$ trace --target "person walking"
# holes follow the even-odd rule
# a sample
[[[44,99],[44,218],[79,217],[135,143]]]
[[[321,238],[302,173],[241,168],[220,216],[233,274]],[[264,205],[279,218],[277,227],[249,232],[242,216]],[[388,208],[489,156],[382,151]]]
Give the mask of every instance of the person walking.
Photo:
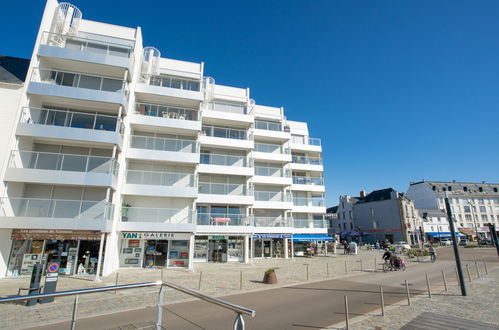
[[[432,264],[433,263],[436,261],[436,251],[434,247],[432,246],[434,245],[430,245],[429,249],[428,250],[430,254]]]

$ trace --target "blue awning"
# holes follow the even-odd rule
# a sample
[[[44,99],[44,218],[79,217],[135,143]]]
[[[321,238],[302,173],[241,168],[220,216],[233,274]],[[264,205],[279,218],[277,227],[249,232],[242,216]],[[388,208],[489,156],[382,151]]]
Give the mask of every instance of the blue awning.
[[[433,237],[438,238],[449,238],[451,237],[451,233],[449,232],[427,232],[427,234]],[[457,232],[456,233],[456,237],[467,237],[467,236],[461,233]]]
[[[325,234],[296,234],[298,235],[293,235],[293,239],[291,239],[295,242],[306,242],[325,241],[332,241],[331,237]]]

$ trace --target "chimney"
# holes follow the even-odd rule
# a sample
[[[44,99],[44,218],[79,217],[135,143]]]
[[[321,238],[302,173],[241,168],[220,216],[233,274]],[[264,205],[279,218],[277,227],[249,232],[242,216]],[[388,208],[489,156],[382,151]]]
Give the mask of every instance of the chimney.
[[[360,197],[363,197],[361,198],[366,197],[366,195],[367,195],[365,190],[361,190],[360,193]]]

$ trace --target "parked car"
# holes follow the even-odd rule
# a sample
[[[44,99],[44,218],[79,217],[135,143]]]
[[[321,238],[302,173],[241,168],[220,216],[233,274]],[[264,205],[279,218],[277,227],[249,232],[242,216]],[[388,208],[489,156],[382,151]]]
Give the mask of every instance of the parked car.
[[[450,239],[446,238],[440,240],[441,245],[446,246],[450,246],[452,245],[452,241]]]
[[[460,239],[459,244],[459,246],[467,246],[469,243],[468,239]]]
[[[493,245],[492,240],[488,239],[483,239],[479,240],[479,245]]]
[[[403,241],[398,241],[394,243],[391,246],[395,248],[395,249],[399,248],[407,250],[410,250],[411,248],[411,247],[407,242]]]

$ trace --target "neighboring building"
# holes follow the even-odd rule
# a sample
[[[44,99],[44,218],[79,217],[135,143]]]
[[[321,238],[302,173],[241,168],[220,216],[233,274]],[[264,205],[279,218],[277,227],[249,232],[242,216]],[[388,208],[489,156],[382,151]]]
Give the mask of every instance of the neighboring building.
[[[364,197],[359,197],[358,201],[353,205],[354,228],[358,231],[369,233],[369,236],[363,237],[362,241],[373,243],[377,240],[383,240],[387,239],[391,242],[400,241],[405,241],[411,244],[417,244],[420,240],[420,231],[419,227],[422,226],[420,219],[412,201],[403,194],[398,192],[391,188],[376,190],[368,194]]]
[[[422,210],[418,209],[419,216],[422,220],[423,228],[423,232],[425,236],[425,241],[434,241],[440,238],[447,238],[451,237],[450,232],[450,228],[447,215],[445,212],[437,210]]]
[[[203,76],[204,64],[162,58],[158,49],[142,46],[142,29],[117,26],[83,19],[80,10],[71,4],[48,0],[45,9],[29,66],[26,85],[18,78],[11,90],[0,83],[2,110],[2,155],[7,155],[0,174],[2,195],[0,215],[0,276],[29,275],[34,264],[55,260],[61,263],[60,272],[67,274],[93,274],[101,269],[104,276],[120,267],[193,267],[193,262],[248,262],[253,258],[290,258],[308,242],[328,240],[325,215],[322,149],[320,139],[310,138],[307,123],[286,120],[283,109],[258,105],[251,99],[249,90],[215,84],[215,79]]]
[[[489,232],[488,223],[495,223],[497,228],[499,224],[499,184],[485,183],[448,182],[426,181],[412,182],[407,192],[407,196],[413,200],[417,209],[432,210],[446,210],[445,203],[445,194],[448,194],[452,213],[458,228],[463,233],[472,236],[476,236],[477,231],[479,237],[490,237]]]
[[[330,233],[337,233],[337,229],[334,227],[337,221],[337,212],[338,206],[334,206],[326,209],[326,212],[325,217],[327,220]]]
[[[336,218],[332,223],[331,227],[335,233],[339,234],[341,232],[354,231],[356,230],[354,225],[353,216],[353,206],[359,199],[359,197],[352,197],[347,195],[343,195],[339,197],[339,206],[338,204],[335,214],[336,214]],[[365,192],[361,192],[361,194],[365,194]]]

